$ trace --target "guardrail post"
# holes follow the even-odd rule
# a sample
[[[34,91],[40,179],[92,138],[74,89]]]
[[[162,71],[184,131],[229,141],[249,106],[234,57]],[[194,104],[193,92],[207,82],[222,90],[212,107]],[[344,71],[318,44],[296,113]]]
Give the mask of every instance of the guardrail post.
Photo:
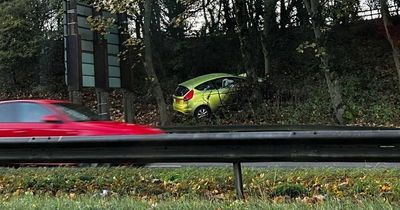
[[[241,168],[241,164],[240,162],[236,162],[234,163],[233,164],[234,173],[235,179],[235,183],[236,193],[237,199],[244,199],[243,188],[242,173]]]

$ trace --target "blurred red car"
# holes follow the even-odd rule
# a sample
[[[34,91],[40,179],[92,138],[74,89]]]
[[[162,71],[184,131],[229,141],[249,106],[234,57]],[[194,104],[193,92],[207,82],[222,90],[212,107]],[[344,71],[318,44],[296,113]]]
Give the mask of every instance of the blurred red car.
[[[154,128],[138,125],[105,120],[100,116],[94,113],[86,107],[65,101],[49,100],[15,100],[13,101],[6,101],[0,102],[0,137],[25,137],[48,136],[87,136],[110,135],[132,135],[159,134],[165,133],[162,130]]]

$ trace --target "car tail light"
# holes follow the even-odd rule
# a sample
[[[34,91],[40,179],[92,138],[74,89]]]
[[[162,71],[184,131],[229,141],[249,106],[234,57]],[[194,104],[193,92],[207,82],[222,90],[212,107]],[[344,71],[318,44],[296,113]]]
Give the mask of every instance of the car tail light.
[[[184,96],[183,100],[186,101],[187,101],[192,99],[194,95],[194,90],[193,89],[191,90]]]

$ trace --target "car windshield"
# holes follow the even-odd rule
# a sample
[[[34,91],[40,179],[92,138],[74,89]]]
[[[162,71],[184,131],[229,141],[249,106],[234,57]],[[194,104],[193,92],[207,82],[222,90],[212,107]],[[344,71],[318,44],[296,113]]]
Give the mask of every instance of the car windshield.
[[[95,113],[88,108],[80,105],[69,103],[54,103],[53,105],[55,106],[61,111],[65,114],[73,121],[80,121],[78,122],[87,121],[100,121],[105,120],[103,117]]]

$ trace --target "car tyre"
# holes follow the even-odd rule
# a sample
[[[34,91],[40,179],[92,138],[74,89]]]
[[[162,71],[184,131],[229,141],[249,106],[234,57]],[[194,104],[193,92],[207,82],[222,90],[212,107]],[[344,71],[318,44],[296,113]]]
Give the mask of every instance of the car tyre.
[[[198,119],[202,119],[211,117],[211,111],[209,107],[205,106],[201,106],[197,108],[194,113],[194,117]]]

